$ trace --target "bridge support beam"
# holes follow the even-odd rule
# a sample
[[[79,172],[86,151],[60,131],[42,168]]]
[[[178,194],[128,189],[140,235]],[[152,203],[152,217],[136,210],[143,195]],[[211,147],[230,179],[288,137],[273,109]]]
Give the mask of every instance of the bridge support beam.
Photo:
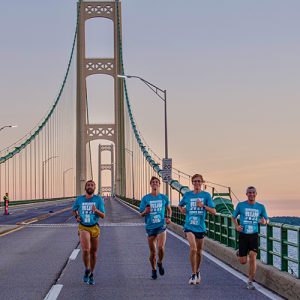
[[[118,26],[118,20],[117,7],[119,11],[119,16],[121,16],[121,4],[117,2],[107,1],[96,1],[91,2],[87,1],[82,1],[78,3],[79,15],[79,21],[77,41],[77,104],[76,111],[77,115],[76,144],[76,191],[77,195],[84,193],[84,186],[87,179],[87,145],[91,140],[100,139],[106,139],[115,143],[115,184],[112,188],[116,194],[125,195],[126,181],[125,174],[125,139],[124,108],[123,81],[118,79],[117,75],[122,73],[121,72],[119,33],[121,35],[121,18],[119,22],[120,29]],[[87,93],[86,78],[94,74],[104,74],[114,77],[114,124],[88,124],[87,115]],[[85,48],[85,21],[91,18],[105,18],[109,19],[113,22],[114,30],[114,58],[87,58]]]

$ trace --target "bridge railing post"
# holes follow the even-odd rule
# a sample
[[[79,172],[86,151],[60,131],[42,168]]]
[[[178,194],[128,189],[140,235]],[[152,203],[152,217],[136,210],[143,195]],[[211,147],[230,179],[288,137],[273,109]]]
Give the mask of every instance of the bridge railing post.
[[[273,265],[273,253],[272,255],[273,249],[273,229],[272,225],[269,225],[268,223],[267,228],[266,236],[267,240],[267,264],[269,265]]]
[[[298,252],[298,279],[300,279],[300,228],[298,228],[297,236]]]
[[[281,227],[281,231],[280,236],[281,234],[280,240],[281,238],[281,271],[285,271],[288,272],[288,235],[288,230],[285,228],[284,227],[282,223]]]

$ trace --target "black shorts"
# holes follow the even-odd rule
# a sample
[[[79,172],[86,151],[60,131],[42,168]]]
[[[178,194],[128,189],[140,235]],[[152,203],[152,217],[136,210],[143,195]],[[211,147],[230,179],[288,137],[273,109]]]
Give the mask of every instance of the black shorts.
[[[185,234],[186,233],[189,232],[193,233],[196,239],[203,239],[205,235],[205,232],[195,232],[191,230],[187,229],[184,229]]]
[[[257,253],[258,249],[258,233],[249,234],[239,233],[239,256],[242,257],[247,256],[249,252],[249,251],[253,251]]]

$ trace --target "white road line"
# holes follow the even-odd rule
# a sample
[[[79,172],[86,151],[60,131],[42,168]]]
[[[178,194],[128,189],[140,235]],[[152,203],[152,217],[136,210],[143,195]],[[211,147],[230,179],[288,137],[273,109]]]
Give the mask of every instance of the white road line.
[[[45,300],[56,300],[63,287],[63,285],[61,284],[55,284],[57,285],[53,285],[48,293],[44,299]]]
[[[230,267],[218,259],[208,253],[204,251],[203,250],[203,255],[218,265],[239,279],[245,282],[249,281],[248,280],[246,276]],[[274,293],[260,285],[256,283],[254,283],[256,289],[270,299],[275,300],[281,300],[285,298],[283,298]],[[167,228],[167,232],[186,244],[189,245],[188,241],[186,240],[182,237],[172,231],[168,229]],[[128,205],[126,205],[123,201],[118,199],[119,202],[133,211],[137,213],[139,213],[139,212]]]
[[[70,257],[68,258],[71,260],[75,260],[77,256],[80,251],[80,249],[74,249]]]
[[[246,276],[227,265],[215,257],[204,251],[203,250],[203,255],[216,264],[236,277],[245,282],[249,281],[248,280]],[[256,283],[254,283],[254,285],[259,292],[260,292],[270,299],[275,300],[280,300],[284,299],[267,289],[260,285]],[[186,244],[189,245],[188,241],[186,240],[182,237],[168,229],[167,228],[167,232]]]

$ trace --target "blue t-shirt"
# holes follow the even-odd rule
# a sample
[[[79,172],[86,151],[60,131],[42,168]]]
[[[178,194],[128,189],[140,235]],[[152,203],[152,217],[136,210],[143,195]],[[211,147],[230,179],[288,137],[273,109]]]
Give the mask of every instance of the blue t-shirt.
[[[88,199],[83,195],[77,198],[72,208],[75,211],[79,211],[80,219],[81,217],[81,224],[83,225],[92,226],[98,223],[100,217],[92,211],[92,206],[95,205],[95,207],[103,213],[105,213],[104,201],[103,200],[101,196],[95,195],[92,198]]]
[[[170,202],[167,196],[162,194],[158,194],[157,196],[154,196],[150,194],[146,194],[142,199],[140,205],[140,212],[144,211],[147,205],[150,205],[150,213],[145,215],[145,228],[149,230],[161,227],[165,225],[165,209],[169,204],[170,206]]]
[[[249,204],[247,200],[246,201],[238,203],[237,207],[233,213],[233,217],[236,218],[239,214],[240,216],[240,224],[243,228],[242,232],[246,234],[250,234],[257,233],[258,231],[258,223],[261,217],[268,219],[268,218],[265,207],[261,204],[257,202],[253,204]]]
[[[209,207],[214,208],[215,206],[210,194],[208,192],[202,191],[196,194],[192,191],[185,193],[179,204],[182,207],[186,207],[186,215],[184,229],[193,231],[194,232],[206,232],[205,217],[206,219],[206,210],[202,207],[198,207],[196,204],[199,199],[204,205]]]

